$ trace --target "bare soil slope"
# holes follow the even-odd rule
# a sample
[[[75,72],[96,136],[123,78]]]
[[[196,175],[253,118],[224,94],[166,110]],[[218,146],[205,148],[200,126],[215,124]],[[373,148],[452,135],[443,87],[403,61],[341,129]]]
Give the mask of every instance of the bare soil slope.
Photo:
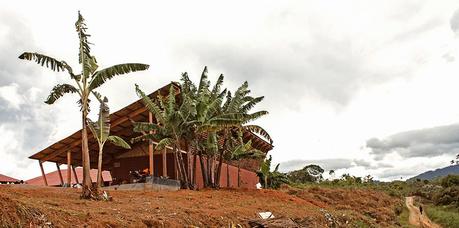
[[[321,227],[348,227],[363,223],[373,226],[380,226],[384,227],[396,225],[395,207],[400,200],[379,192],[368,190],[334,189],[315,188],[303,190],[289,188],[277,191],[273,190],[216,190],[165,192],[124,191],[109,191],[114,201],[108,202],[100,202],[80,200],[78,189],[71,189],[19,186],[0,186],[0,227],[21,226],[68,227],[72,226],[111,227],[179,227],[189,225],[204,227],[219,227],[239,224],[247,226],[265,223],[273,227],[300,227],[304,226]],[[257,220],[257,212],[272,211],[276,219],[268,221]]]

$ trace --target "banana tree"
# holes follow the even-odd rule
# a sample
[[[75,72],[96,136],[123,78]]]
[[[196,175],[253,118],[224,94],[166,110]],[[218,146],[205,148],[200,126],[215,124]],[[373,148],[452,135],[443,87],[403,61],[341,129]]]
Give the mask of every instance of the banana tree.
[[[107,104],[108,100],[105,96],[102,100],[100,97],[97,97],[100,103],[99,114],[98,119],[95,123],[88,118],[88,125],[90,129],[98,143],[99,152],[98,157],[98,165],[97,184],[97,188],[100,188],[102,185],[102,170],[103,150],[104,146],[107,141],[117,146],[127,149],[131,149],[130,145],[121,138],[120,136],[110,135],[110,120],[109,116],[110,114],[108,105]]]
[[[260,127],[256,125],[243,126],[247,123],[268,114],[266,111],[261,111],[249,113],[252,108],[258,103],[262,101],[264,97],[258,97],[254,98],[249,95],[248,82],[243,83],[236,91],[233,98],[230,92],[222,88],[224,78],[221,74],[214,85],[211,89],[211,83],[208,79],[208,71],[206,66],[201,75],[198,87],[191,81],[186,73],[182,74],[181,92],[195,102],[196,110],[196,115],[193,117],[196,125],[193,142],[190,144],[194,146],[194,154],[200,155],[201,170],[205,186],[215,187],[219,187],[224,154],[228,149],[228,141],[231,136],[230,131],[240,128],[256,133],[272,141],[268,133]],[[218,167],[213,166],[218,157]],[[203,158],[205,158],[207,165],[204,164]]]
[[[154,150],[161,150],[168,146],[172,147],[179,173],[179,177],[183,185],[187,188],[192,188],[189,179],[189,174],[186,163],[181,152],[181,142],[185,141],[187,135],[194,127],[193,122],[189,119],[194,114],[195,110],[193,103],[188,97],[181,97],[181,103],[175,99],[176,94],[173,86],[170,87],[168,96],[166,97],[158,96],[157,101],[159,105],[153,101],[136,85],[136,90],[137,94],[142,100],[147,109],[155,116],[157,123],[141,122],[133,122],[133,132],[155,132],[153,133],[146,133],[140,136],[130,139],[132,143],[143,141],[152,140],[159,141]]]
[[[67,72],[74,85],[68,84],[59,84],[54,87],[44,103],[53,104],[60,98],[66,94],[74,93],[78,94],[82,121],[82,147],[83,185],[81,197],[87,199],[91,198],[91,192],[90,188],[91,184],[90,173],[90,160],[88,144],[87,125],[87,117],[89,110],[90,95],[94,93],[96,89],[115,76],[132,72],[147,70],[150,65],[138,63],[130,63],[115,65],[104,69],[98,70],[98,64],[95,57],[90,52],[90,43],[88,39],[87,27],[85,21],[79,11],[78,18],[75,24],[79,40],[79,63],[81,67],[81,71],[77,73],[64,61],[42,54],[30,52],[25,52],[19,56],[20,59],[33,61],[42,66],[57,72]]]
[[[187,97],[195,103],[196,113],[192,118],[196,126],[195,131],[191,133],[191,148],[187,148],[194,154],[196,161],[196,155],[199,155],[204,186],[207,187],[215,187],[219,185],[215,173],[215,159],[219,150],[219,139],[218,132],[223,129],[240,124],[240,120],[233,118],[229,115],[220,111],[227,91],[226,89],[222,91],[221,87],[223,83],[223,75],[220,75],[212,90],[210,87],[211,82],[208,79],[207,72],[207,67],[205,67],[201,75],[198,87],[189,79],[187,73],[182,74],[181,92],[185,98]],[[193,164],[193,170],[195,170],[195,164]]]
[[[247,143],[241,143],[238,145],[229,153],[230,155],[228,159],[230,161],[236,161],[238,170],[237,175],[237,179],[238,187],[242,186],[241,185],[240,176],[240,164],[241,160],[248,159],[261,159],[265,157],[265,155],[263,152],[252,147],[252,143],[250,139]],[[229,184],[229,171],[227,166],[227,178]]]
[[[273,172],[269,171],[271,170],[271,164],[272,158],[270,155],[268,159],[267,157],[261,164],[260,169],[257,173],[260,179],[260,184],[261,182],[265,189],[270,188],[278,188],[283,184],[288,184],[289,180],[286,174],[278,171],[279,167],[280,164],[277,164]]]
[[[239,142],[238,146],[242,146],[245,144],[242,140],[242,132],[250,132],[258,134],[272,144],[273,141],[268,132],[258,125],[244,125],[269,113],[266,111],[259,111],[252,113],[248,112],[264,99],[264,97],[254,97],[248,95],[252,92],[248,89],[248,83],[244,82],[236,91],[234,97],[232,97],[230,92],[228,92],[225,102],[221,108],[221,112],[229,114],[234,119],[238,120],[240,122],[232,127],[223,129],[221,134],[223,142],[219,151],[219,165],[216,171],[216,175],[217,183],[219,183],[222,169],[223,159],[225,157],[229,157],[225,153],[229,144],[228,142],[236,134],[232,134],[228,131],[234,131],[238,132],[236,142]],[[263,158],[265,154],[253,158],[247,157],[243,159]],[[238,174],[240,171],[240,167],[238,167]],[[230,160],[232,156],[230,153]]]

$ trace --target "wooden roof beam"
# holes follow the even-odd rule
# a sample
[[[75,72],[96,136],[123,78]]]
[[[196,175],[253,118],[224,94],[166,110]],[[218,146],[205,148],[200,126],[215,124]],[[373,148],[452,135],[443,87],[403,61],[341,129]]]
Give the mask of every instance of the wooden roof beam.
[[[73,147],[77,146],[81,144],[81,139],[78,139],[71,143],[70,146],[67,147],[63,149],[56,151],[53,153],[40,159],[40,160],[47,161],[55,158]],[[130,114],[126,117],[121,117],[123,118],[118,119],[111,124],[111,127],[113,127],[125,122],[139,114],[144,112],[147,110],[146,107],[142,107]],[[93,135],[92,134],[88,134],[88,140],[91,136],[92,139]]]

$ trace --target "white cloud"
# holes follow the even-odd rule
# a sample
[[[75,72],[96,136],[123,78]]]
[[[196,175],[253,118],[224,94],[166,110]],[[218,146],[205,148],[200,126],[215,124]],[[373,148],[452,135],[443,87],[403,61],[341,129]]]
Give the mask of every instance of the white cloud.
[[[2,99],[6,101],[8,106],[17,110],[21,109],[20,108],[20,105],[24,103],[24,99],[23,98],[18,92],[18,84],[12,83],[12,84],[0,87],[0,99]]]

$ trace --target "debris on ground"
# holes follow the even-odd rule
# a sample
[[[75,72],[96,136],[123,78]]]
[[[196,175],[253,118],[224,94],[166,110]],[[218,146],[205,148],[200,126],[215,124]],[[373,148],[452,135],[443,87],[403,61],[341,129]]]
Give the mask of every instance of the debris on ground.
[[[275,218],[273,214],[271,213],[273,212],[259,212],[258,214],[261,219],[270,219]]]

